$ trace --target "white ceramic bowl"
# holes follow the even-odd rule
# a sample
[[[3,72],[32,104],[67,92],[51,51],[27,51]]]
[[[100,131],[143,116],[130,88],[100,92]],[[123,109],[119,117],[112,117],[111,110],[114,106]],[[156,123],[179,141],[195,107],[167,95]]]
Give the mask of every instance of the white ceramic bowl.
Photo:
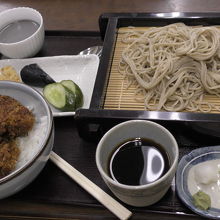
[[[0,52],[5,56],[11,58],[24,58],[31,57],[37,54],[42,47],[43,45],[45,35],[43,19],[40,13],[34,9],[26,7],[17,7],[19,8],[15,8],[9,9],[0,13],[0,30],[12,23],[21,20],[31,20],[39,24],[39,27],[32,35],[21,41],[13,43],[4,43],[0,42]]]
[[[53,146],[54,138],[54,132],[53,117],[50,109],[47,103],[44,99],[39,92],[24,84],[20,83],[5,81],[0,81],[0,95],[6,95],[11,97],[15,99],[25,106],[31,109],[35,117],[35,123],[34,127],[27,137],[25,137],[25,142],[29,140],[33,143],[31,148],[26,147],[22,148],[17,165],[16,169],[11,173],[3,178],[0,179],[0,199],[7,197],[21,190],[36,178],[45,165],[48,159]]]
[[[177,143],[175,139],[171,133],[167,129],[160,125],[156,123],[150,121],[140,120],[131,120],[119,124],[109,130],[102,138],[98,144],[96,151],[96,163],[99,171],[103,179],[112,192],[122,201],[130,205],[138,207],[142,207],[150,205],[155,203],[161,199],[165,194],[169,188],[174,177],[177,168],[179,152]],[[109,165],[110,157],[120,143],[125,143],[123,142],[136,138],[141,138],[150,139],[159,144],[163,147],[167,154],[169,159],[170,164],[170,168],[162,177],[155,181],[151,183],[143,185],[137,186],[128,185],[122,184],[114,180],[110,176],[108,171]]]

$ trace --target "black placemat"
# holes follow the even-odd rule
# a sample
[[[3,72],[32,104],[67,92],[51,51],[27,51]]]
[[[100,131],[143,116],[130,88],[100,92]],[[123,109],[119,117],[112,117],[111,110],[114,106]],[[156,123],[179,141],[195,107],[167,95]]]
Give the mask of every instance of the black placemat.
[[[95,200],[79,186],[75,183],[50,161],[48,161],[45,167],[37,178],[27,187],[18,193],[7,199],[10,200],[30,200],[44,202],[67,203],[77,202],[82,203],[95,203]],[[90,177],[101,182],[101,179],[96,178],[97,172],[94,168],[95,166],[94,155],[95,149],[95,145],[91,145],[90,143],[84,143],[79,137],[74,124],[74,117],[63,117],[59,118],[55,118],[55,136],[54,151],[74,166],[81,171],[86,173],[88,171]],[[92,46],[101,45],[103,43],[98,32],[83,32],[61,31],[46,31],[45,41],[43,47],[36,57],[43,57],[65,55],[77,55],[80,51]],[[0,53],[0,59],[5,59],[1,55]],[[87,164],[89,160],[91,163]],[[3,199],[0,203],[5,201]]]
[[[11,199],[33,201],[47,202],[51,203],[68,204],[93,205],[100,205],[98,201],[96,200],[71,179],[50,161],[49,160],[45,167],[38,177],[27,187],[10,198]],[[55,138],[54,151],[96,184],[109,194],[114,197],[101,178],[100,174],[98,172],[95,162],[95,154],[97,143],[87,142],[79,137],[77,130],[75,126],[75,122],[73,117],[55,118]],[[177,196],[175,189],[175,182],[170,188],[163,199],[161,199],[158,203],[146,208],[134,208],[124,204],[132,210],[147,211],[151,210],[156,211],[160,210],[160,211],[192,213],[191,211],[183,205]],[[199,145],[192,146],[193,142],[196,142],[200,135],[195,133],[190,136],[191,131],[187,132],[187,128],[183,133],[175,134],[178,142],[183,142],[186,144],[184,145],[179,144],[180,154],[180,158],[194,149]],[[217,144],[218,140],[214,140],[213,144]],[[203,141],[203,145],[207,143]]]
[[[45,203],[74,204],[88,205],[95,206],[100,205],[96,200],[57,167],[50,161],[48,161],[45,167],[36,179],[24,189],[16,194],[6,199],[10,201],[14,200],[19,201],[33,201]],[[55,136],[54,151],[105,191],[114,197],[101,178],[96,167],[95,160],[96,143],[88,142],[80,138],[76,129],[75,124],[74,117],[54,118],[55,126]],[[101,45],[101,40],[99,36],[76,36],[71,34],[55,36],[51,33],[46,36],[44,47],[38,55],[39,56],[50,56],[61,55],[76,54],[81,50],[87,47],[97,45]],[[169,129],[175,136],[178,142],[180,149],[180,158],[197,147],[220,144],[220,140],[213,138],[208,138],[191,129],[186,127],[176,130],[174,126]],[[164,198],[157,203],[147,208],[140,208],[128,207],[132,210],[138,209],[138,210],[143,212],[151,210],[156,211],[179,212],[192,213],[180,201],[177,196],[175,190],[175,185],[172,185]],[[0,203],[4,203],[4,198]]]

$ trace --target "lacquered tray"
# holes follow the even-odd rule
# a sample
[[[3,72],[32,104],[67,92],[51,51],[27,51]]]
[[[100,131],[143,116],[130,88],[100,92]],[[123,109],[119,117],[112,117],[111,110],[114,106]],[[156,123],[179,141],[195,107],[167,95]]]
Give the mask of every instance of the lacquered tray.
[[[220,130],[219,121],[220,123],[220,113],[206,113],[176,112],[154,111],[147,111],[143,109],[143,106],[136,106],[132,101],[127,101],[122,109],[117,107],[120,105],[113,103],[118,101],[122,96],[119,90],[119,94],[113,93],[115,87],[118,91],[121,87],[122,81],[118,76],[113,76],[117,63],[114,56],[116,54],[116,59],[118,59],[117,49],[119,50],[117,39],[119,35],[118,32],[121,28],[130,26],[137,27],[152,27],[162,26],[178,22],[182,22],[191,26],[200,25],[207,26],[220,24],[220,13],[181,13],[176,12],[172,13],[147,13],[103,14],[100,18],[99,22],[101,35],[104,41],[103,53],[101,58],[96,80],[90,107],[89,109],[81,109],[76,112],[76,119],[81,136],[86,138],[90,137],[92,140],[94,137],[94,133],[103,133],[103,131],[109,128],[119,121],[134,119],[144,119],[156,121],[164,124],[169,127],[174,123],[188,124],[189,129],[196,127],[196,129],[202,127],[201,132],[207,127],[209,128],[207,132],[211,135],[217,130]],[[109,85],[113,85],[111,90],[109,90]],[[116,88],[117,83],[121,84]],[[131,109],[129,106],[129,102],[131,103]],[[212,129],[212,125],[214,125],[215,129]]]
[[[116,217],[111,213],[51,162],[49,160],[45,167],[38,177],[27,187],[18,193],[6,199],[0,200],[0,219],[13,219],[17,218],[24,219],[107,219],[116,219]],[[73,116],[59,117],[54,118],[55,130],[55,139],[53,151],[64,159],[112,196],[114,196],[103,181],[97,169],[95,162],[95,154],[97,142],[86,141],[79,137],[78,131],[76,125],[79,121],[75,120]],[[43,49],[37,56],[42,57],[64,55],[75,55],[85,48],[102,44],[99,33],[59,32],[47,32],[45,42]],[[174,182],[168,192],[162,200],[150,207],[136,208],[124,205],[134,213],[132,219],[201,219],[201,217],[195,214],[182,203],[177,196]],[[193,135],[184,123],[179,123],[174,121],[170,129],[177,139],[180,149],[180,158],[195,148],[210,145],[219,145],[220,141],[218,137],[211,138],[207,135],[201,135],[195,128]],[[84,124],[85,131],[89,127],[91,136],[100,135],[109,127],[107,125],[117,123],[121,120],[126,120],[130,117],[129,112],[120,112],[108,118],[106,116],[107,112],[104,110],[91,110],[88,115],[88,110],[82,110],[81,115],[82,129]],[[106,126],[99,130],[97,125],[106,121]],[[91,119],[93,123],[86,123]],[[134,118],[140,117],[137,113]],[[207,127],[203,129],[206,131]],[[217,128],[216,135],[218,135]]]

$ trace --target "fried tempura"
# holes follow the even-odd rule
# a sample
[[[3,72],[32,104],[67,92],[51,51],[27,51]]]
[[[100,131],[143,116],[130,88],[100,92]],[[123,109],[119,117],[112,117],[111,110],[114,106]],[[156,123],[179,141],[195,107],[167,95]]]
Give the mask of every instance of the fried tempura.
[[[21,82],[21,80],[18,74],[15,69],[11,66],[10,65],[8,66],[4,66],[4,67],[0,69],[0,80],[6,80],[18,82]]]

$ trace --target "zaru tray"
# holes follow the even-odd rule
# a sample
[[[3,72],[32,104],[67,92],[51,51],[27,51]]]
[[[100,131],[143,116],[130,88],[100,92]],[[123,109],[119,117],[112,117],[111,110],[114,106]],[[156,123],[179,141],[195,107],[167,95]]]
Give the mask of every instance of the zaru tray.
[[[220,24],[220,13],[181,13],[176,12],[172,13],[157,13],[153,14],[149,13],[104,14],[100,16],[99,22],[101,35],[104,41],[103,47],[103,51],[97,75],[91,103],[89,109],[79,109],[76,113],[75,117],[80,136],[88,140],[100,138],[103,135],[105,131],[112,127],[113,125],[125,120],[140,119],[156,121],[168,128],[176,127],[176,131],[185,126],[189,132],[194,131],[217,138],[220,137],[220,114],[216,112],[210,113],[173,112],[157,111],[146,111],[140,103],[135,104],[132,99],[132,91],[122,88],[123,80],[117,73],[117,66],[120,58],[120,54],[123,47],[118,40],[121,38],[120,32],[121,28],[125,28],[130,26],[137,27],[159,27],[178,22],[182,22],[190,26],[201,25],[205,26],[218,25]],[[126,100],[123,105],[123,94],[126,94],[124,100]],[[219,102],[217,98],[215,101]]]

